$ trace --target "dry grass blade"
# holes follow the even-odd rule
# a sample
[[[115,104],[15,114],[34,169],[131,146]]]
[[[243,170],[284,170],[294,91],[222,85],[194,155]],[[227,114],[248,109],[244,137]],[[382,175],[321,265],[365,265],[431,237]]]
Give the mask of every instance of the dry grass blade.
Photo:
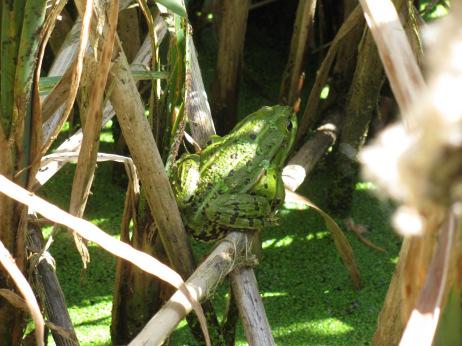
[[[104,153],[98,152],[96,162],[107,162],[107,161],[123,163],[126,168],[126,173],[130,183],[138,185],[139,181],[135,166],[132,159],[128,157],[115,154]],[[75,152],[61,152],[57,153],[51,154],[42,158],[41,165],[45,166],[52,162],[59,162],[63,163],[74,162],[78,162],[79,154]],[[135,192],[139,192],[137,188],[133,188]]]
[[[10,304],[19,309],[27,313],[29,312],[29,309],[26,303],[23,298],[11,290],[2,288],[1,290],[0,288],[0,296],[7,300]]]
[[[53,2],[46,12],[45,20],[43,24],[37,60],[37,66],[34,73],[32,115],[31,136],[32,150],[30,154],[30,158],[32,162],[30,170],[31,174],[28,183],[28,187],[32,186],[34,181],[34,177],[37,172],[42,154],[43,135],[42,132],[42,106],[39,94],[39,85],[40,75],[42,71],[42,65],[48,41],[57,21],[57,18],[62,11],[66,4],[66,1],[53,1]]]
[[[386,250],[376,245],[365,237],[365,236],[362,235],[367,231],[367,228],[362,225],[358,224],[356,224],[352,218],[346,218],[345,223],[346,227],[355,234],[358,239],[359,240],[367,246],[379,252],[386,252]]]
[[[85,12],[82,21],[82,27],[80,35],[79,46],[77,54],[77,58],[72,68],[72,75],[70,85],[69,93],[64,111],[56,126],[54,128],[51,135],[47,140],[42,149],[42,155],[47,151],[59,133],[71,110],[75,100],[80,82],[83,66],[83,60],[88,43],[89,37],[91,19],[93,8],[93,0],[86,0]]]
[[[0,240],[0,263],[10,275],[13,280],[24,297],[36,327],[36,342],[38,346],[44,345],[44,320],[32,289],[13,259],[9,252]],[[6,180],[8,180],[2,176],[0,177]]]
[[[410,346],[414,345],[425,346],[432,346],[440,316],[443,300],[444,293],[445,293],[450,261],[455,235],[456,224],[454,215],[450,215],[448,221],[444,226],[440,234],[440,238],[431,264],[430,264],[426,280],[416,304],[405,329],[399,346]]]
[[[170,268],[150,255],[135,249],[131,246],[112,237],[93,224],[85,220],[71,215],[52,204],[36,196],[32,193],[22,188],[0,174],[0,191],[11,198],[28,206],[30,210],[39,213],[48,219],[75,231],[79,236],[95,243],[107,251],[116,256],[125,259],[142,270],[170,284],[179,290],[191,304],[199,317],[205,319],[201,308],[197,301],[191,294],[186,287],[183,280],[180,275]]]
[[[64,328],[56,324],[49,321],[46,321],[45,323],[46,327],[53,331],[57,332],[59,335],[71,341],[77,341],[74,334],[70,332]]]
[[[415,102],[420,90],[424,89],[425,83],[423,77],[404,30],[400,22],[398,14],[391,0],[359,0],[363,9],[367,23],[371,31],[377,46],[386,73],[395,97],[403,114],[409,115],[413,113],[408,112],[412,103]],[[403,119],[408,127],[412,127],[415,119],[407,118]]]
[[[286,200],[302,203],[312,208],[319,213],[324,220],[326,226],[331,233],[335,244],[344,264],[348,270],[355,287],[359,289],[361,286],[361,281],[359,272],[354,258],[352,249],[347,239],[341,229],[331,217],[312,202],[300,195],[286,189]]]
[[[96,161],[99,144],[99,137],[102,124],[102,108],[104,92],[106,85],[111,62],[111,58],[114,45],[118,14],[118,0],[110,2],[107,12],[107,21],[103,35],[104,39],[101,54],[101,58],[98,63],[95,76],[91,90],[91,98],[87,110],[86,119],[84,127],[82,144],[72,186],[72,190],[69,210],[71,214],[82,217],[89,194],[93,179],[96,166]],[[85,267],[90,260],[88,250],[82,240],[74,234],[74,239]]]

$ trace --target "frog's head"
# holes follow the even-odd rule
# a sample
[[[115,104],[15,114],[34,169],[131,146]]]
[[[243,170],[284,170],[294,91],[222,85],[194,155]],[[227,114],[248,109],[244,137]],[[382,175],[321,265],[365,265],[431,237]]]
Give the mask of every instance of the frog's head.
[[[271,106],[272,107],[267,106],[260,109],[265,113],[264,117],[268,120],[266,120],[272,127],[276,126],[278,131],[283,134],[290,141],[289,146],[291,148],[296,135],[297,127],[297,120],[296,116],[291,107],[279,105]]]
[[[295,114],[289,106],[274,105],[276,106],[266,106],[259,109],[242,120],[236,126],[233,131],[239,136],[243,138],[248,137],[257,142],[259,146],[262,150],[262,154],[270,161],[274,164],[282,166],[284,163],[294,143],[297,129],[297,120]]]
[[[271,124],[273,134],[277,137],[279,133],[280,139],[280,144],[278,152],[273,159],[275,163],[282,166],[287,158],[294,144],[297,130],[297,118],[291,107],[279,105],[262,108],[267,114],[269,124]]]

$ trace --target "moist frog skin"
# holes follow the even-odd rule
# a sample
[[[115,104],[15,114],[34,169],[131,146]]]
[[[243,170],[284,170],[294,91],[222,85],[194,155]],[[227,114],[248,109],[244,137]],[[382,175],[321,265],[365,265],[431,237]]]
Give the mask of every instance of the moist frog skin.
[[[213,136],[211,143],[198,154],[186,154],[178,161],[172,177],[172,186],[186,226],[195,239],[209,241],[221,238],[230,230],[253,230],[262,228],[275,223],[275,213],[284,200],[284,186],[281,176],[282,169],[293,145],[297,128],[296,117],[290,107],[277,105],[270,107],[266,106],[249,115],[239,122],[230,133],[223,137]]]

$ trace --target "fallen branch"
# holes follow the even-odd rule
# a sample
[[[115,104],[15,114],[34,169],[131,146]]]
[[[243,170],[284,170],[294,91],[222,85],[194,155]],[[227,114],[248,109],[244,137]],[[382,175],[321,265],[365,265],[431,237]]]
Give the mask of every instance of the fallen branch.
[[[282,178],[286,188],[291,191],[295,191],[300,187],[321,157],[325,154],[328,148],[334,144],[340,131],[341,122],[342,118],[342,114],[338,113],[334,113],[327,117],[327,119],[315,132],[315,133],[300,149],[290,160],[284,168],[282,174]]]

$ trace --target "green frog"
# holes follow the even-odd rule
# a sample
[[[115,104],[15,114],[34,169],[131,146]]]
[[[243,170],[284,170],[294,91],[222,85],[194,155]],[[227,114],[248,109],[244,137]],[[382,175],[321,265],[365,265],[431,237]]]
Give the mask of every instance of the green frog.
[[[223,137],[213,136],[210,144],[197,154],[186,154],[179,160],[173,172],[172,185],[184,221],[194,238],[204,241],[209,241],[221,238],[230,230],[256,230],[275,223],[275,213],[284,200],[285,192],[281,174],[283,166],[293,145],[297,128],[296,117],[290,107],[277,105],[270,107],[264,107],[242,119],[230,133]]]

